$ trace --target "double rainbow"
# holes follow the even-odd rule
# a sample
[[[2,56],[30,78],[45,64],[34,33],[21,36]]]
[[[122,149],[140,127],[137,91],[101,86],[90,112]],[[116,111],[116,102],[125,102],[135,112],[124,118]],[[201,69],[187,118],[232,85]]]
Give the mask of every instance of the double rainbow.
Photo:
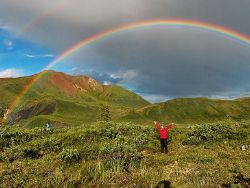
[[[82,40],[68,49],[63,52],[59,55],[50,63],[43,69],[46,70],[53,68],[57,64],[58,64],[85,46],[100,40],[113,34],[139,28],[148,28],[156,26],[174,26],[189,27],[213,32],[247,45],[250,46],[250,37],[241,33],[225,27],[218,25],[197,21],[192,20],[174,19],[162,19],[160,20],[150,20],[132,23],[127,24],[112,28],[102,32],[100,32]],[[7,120],[8,115],[12,113],[13,111],[18,105],[23,96],[25,95],[35,82],[41,78],[45,72],[45,70],[32,78],[15,99],[13,100],[4,116]]]
[[[61,0],[59,1],[54,3],[50,5],[50,7],[42,12],[43,13],[36,15],[38,16],[33,17],[24,25],[18,29],[15,33],[16,37],[22,36],[23,35],[35,28],[35,26],[39,24],[49,18],[50,18],[50,16],[56,13],[61,11],[65,6],[66,4],[66,0]]]

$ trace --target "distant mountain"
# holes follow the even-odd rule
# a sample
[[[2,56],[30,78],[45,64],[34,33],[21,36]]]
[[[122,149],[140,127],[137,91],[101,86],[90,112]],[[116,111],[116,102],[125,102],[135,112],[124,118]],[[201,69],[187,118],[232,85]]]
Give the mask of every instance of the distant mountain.
[[[14,121],[21,121],[19,120],[30,118],[41,115],[50,115],[50,118],[70,123],[74,121],[77,124],[95,120],[101,105],[107,105],[111,107],[111,111],[115,114],[113,118],[118,118],[133,109],[142,107],[149,104],[146,100],[134,93],[122,87],[113,85],[111,86],[102,85],[92,78],[85,76],[72,76],[64,73],[52,71],[45,71],[42,77],[32,85],[28,92],[23,96],[18,107],[11,116]],[[0,106],[2,110],[1,114],[3,115],[3,112],[15,98],[30,81],[35,75],[27,77],[17,78],[0,79]]]
[[[158,120],[164,120],[179,122],[207,122],[228,119],[228,118],[236,120],[250,119],[250,98],[244,98],[233,100],[225,100],[202,98],[177,98],[179,99],[170,100],[166,102],[156,104],[148,105],[138,110],[137,113],[148,118]]]

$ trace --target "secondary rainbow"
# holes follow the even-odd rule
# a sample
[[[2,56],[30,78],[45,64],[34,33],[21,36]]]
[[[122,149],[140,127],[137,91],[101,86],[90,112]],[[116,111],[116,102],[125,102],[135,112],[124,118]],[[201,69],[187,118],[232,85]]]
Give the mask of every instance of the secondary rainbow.
[[[53,3],[49,8],[45,10],[40,14],[36,15],[38,16],[33,17],[24,25],[15,32],[15,34],[17,37],[25,34],[35,28],[35,26],[49,18],[50,18],[50,16],[56,13],[61,11],[61,9],[65,7],[66,1],[67,0],[61,0],[61,1]]]
[[[95,42],[112,35],[116,33],[122,32],[139,28],[152,28],[156,26],[179,26],[184,28],[187,27],[195,28],[213,32],[220,34],[225,37],[227,37],[244,44],[250,47],[250,37],[241,33],[228,28],[222,26],[199,21],[179,19],[162,19],[158,20],[149,20],[131,23],[112,28],[98,33],[84,39],[69,48],[59,55],[50,63],[42,70],[47,70],[53,68],[57,64],[61,62],[73,54],[80,49],[87,45]],[[43,71],[32,78],[23,89],[20,94],[16,97],[10,105],[5,115],[5,119],[7,119],[8,115],[12,113],[13,111],[18,105],[23,96],[25,95],[32,86],[46,71]]]

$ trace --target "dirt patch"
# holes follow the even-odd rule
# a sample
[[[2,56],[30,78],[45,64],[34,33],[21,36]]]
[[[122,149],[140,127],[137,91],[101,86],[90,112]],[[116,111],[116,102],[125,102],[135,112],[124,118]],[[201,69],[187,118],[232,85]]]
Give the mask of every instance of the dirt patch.
[[[56,103],[55,101],[42,101],[33,105],[26,107],[23,109],[19,111],[12,114],[11,114],[10,118],[12,122],[17,122],[21,120],[22,119],[26,119],[39,115],[47,115],[51,114],[55,111]]]

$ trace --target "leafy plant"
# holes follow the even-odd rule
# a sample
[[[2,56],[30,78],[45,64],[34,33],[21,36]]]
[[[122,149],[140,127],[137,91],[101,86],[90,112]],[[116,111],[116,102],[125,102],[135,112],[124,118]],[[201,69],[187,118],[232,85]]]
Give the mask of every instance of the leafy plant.
[[[238,131],[234,130],[231,126],[223,124],[202,124],[197,126],[187,134],[187,138],[182,142],[184,145],[198,145],[207,142],[216,141],[220,141],[225,139],[238,140],[242,140],[247,138],[247,133],[246,133],[242,131]]]
[[[59,155],[61,160],[65,162],[66,163],[70,163],[75,162],[79,160],[80,160],[80,156],[78,150],[76,149],[63,149],[63,150]]]

